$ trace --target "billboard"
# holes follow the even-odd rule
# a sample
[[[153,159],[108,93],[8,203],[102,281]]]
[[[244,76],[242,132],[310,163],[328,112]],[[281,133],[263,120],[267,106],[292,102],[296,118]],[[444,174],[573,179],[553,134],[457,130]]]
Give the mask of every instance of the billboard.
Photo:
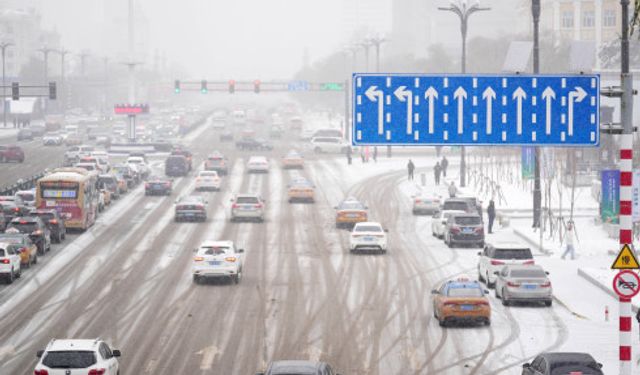
[[[600,211],[602,222],[618,223],[619,218],[620,196],[620,170],[601,170],[601,184],[602,186],[601,190]]]

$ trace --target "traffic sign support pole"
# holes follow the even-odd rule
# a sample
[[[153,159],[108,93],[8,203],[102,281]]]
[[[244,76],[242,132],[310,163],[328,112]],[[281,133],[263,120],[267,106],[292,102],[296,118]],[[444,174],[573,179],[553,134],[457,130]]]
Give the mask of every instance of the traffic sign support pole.
[[[632,120],[633,114],[633,99],[632,76],[629,71],[629,22],[621,22],[622,26],[621,51],[621,86],[622,90],[621,103],[621,119],[623,130],[621,137],[620,158],[619,166],[620,170],[620,208],[619,223],[620,227],[619,238],[621,249],[628,245],[633,249],[632,242],[632,188],[633,130]],[[620,375],[632,375],[631,322],[631,311],[630,298],[620,297],[619,351],[619,357]],[[629,0],[621,0],[622,15],[621,20],[629,20]]]
[[[535,147],[534,183],[533,198],[533,223],[532,227],[540,229],[540,237],[542,240],[541,210],[542,202],[540,167],[541,160],[540,155],[540,147]],[[532,0],[533,32],[533,74],[539,74],[539,26],[541,10],[541,0]]]

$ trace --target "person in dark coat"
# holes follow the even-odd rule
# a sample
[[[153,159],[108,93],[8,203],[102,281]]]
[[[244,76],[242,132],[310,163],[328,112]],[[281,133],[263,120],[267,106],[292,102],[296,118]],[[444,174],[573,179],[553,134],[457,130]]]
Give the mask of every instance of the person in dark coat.
[[[373,159],[377,164],[377,159],[378,151],[377,147],[374,147],[373,155]]]
[[[351,147],[349,147],[346,149],[346,153],[348,164],[349,165],[353,164],[352,163],[352,151]]]
[[[434,174],[435,184],[438,185],[440,184],[441,167],[439,162],[436,162],[436,164],[434,167]]]
[[[442,174],[444,178],[445,177],[447,176],[448,160],[446,157],[447,156],[443,156],[441,163]]]
[[[493,200],[490,200],[487,208],[488,222],[488,233],[492,233],[493,225],[495,218],[496,214],[495,205]]]
[[[415,166],[411,159],[409,159],[409,161],[407,165],[408,171],[408,178],[409,180],[413,180],[414,178],[414,174]]]

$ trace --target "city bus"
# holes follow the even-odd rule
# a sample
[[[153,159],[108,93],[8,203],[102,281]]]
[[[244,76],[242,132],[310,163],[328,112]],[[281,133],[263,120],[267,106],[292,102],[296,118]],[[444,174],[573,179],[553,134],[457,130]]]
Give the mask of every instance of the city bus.
[[[97,173],[78,168],[60,168],[52,170],[52,173],[38,180],[36,186],[36,209],[55,209],[64,220],[66,229],[78,229],[84,231],[95,223],[97,217],[99,201],[99,192],[97,188]]]

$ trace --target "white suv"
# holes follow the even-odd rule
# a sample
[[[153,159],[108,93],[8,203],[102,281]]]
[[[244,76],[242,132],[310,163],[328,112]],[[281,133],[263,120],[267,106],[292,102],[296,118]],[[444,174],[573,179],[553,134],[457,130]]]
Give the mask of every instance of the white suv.
[[[486,244],[482,252],[478,252],[479,259],[478,266],[478,274],[479,280],[484,281],[489,289],[495,286],[497,277],[494,273],[502,270],[505,265],[531,265],[535,264],[531,250],[526,246],[521,245],[517,243],[505,242],[506,243]]]
[[[312,150],[316,153],[330,153],[335,154],[342,153],[346,153],[350,145],[347,141],[339,137],[315,137],[311,139],[311,146]]]
[[[231,221],[234,222],[242,220],[255,220],[259,222],[264,222],[264,216],[265,202],[259,195],[242,194],[244,195],[238,195],[232,200],[231,211]]]
[[[4,276],[5,280],[9,284],[13,283],[13,281],[21,276],[21,261],[19,252],[16,251],[14,246],[8,243],[0,243],[0,275]]]
[[[387,230],[382,227],[380,223],[374,222],[360,222],[355,225],[350,236],[350,252],[354,252],[364,250],[372,250],[377,251],[383,254],[387,252]]]
[[[195,254],[192,267],[193,281],[197,283],[206,278],[227,278],[236,283],[239,283],[242,277],[242,273],[244,258],[244,249],[237,249],[232,241],[204,241],[199,248],[194,250]]]
[[[52,339],[44,350],[38,351],[37,356],[39,359],[34,371],[34,375],[63,375],[76,374],[99,375],[119,375],[119,364],[116,358],[121,356],[120,350],[111,350],[105,342],[99,339]]]

